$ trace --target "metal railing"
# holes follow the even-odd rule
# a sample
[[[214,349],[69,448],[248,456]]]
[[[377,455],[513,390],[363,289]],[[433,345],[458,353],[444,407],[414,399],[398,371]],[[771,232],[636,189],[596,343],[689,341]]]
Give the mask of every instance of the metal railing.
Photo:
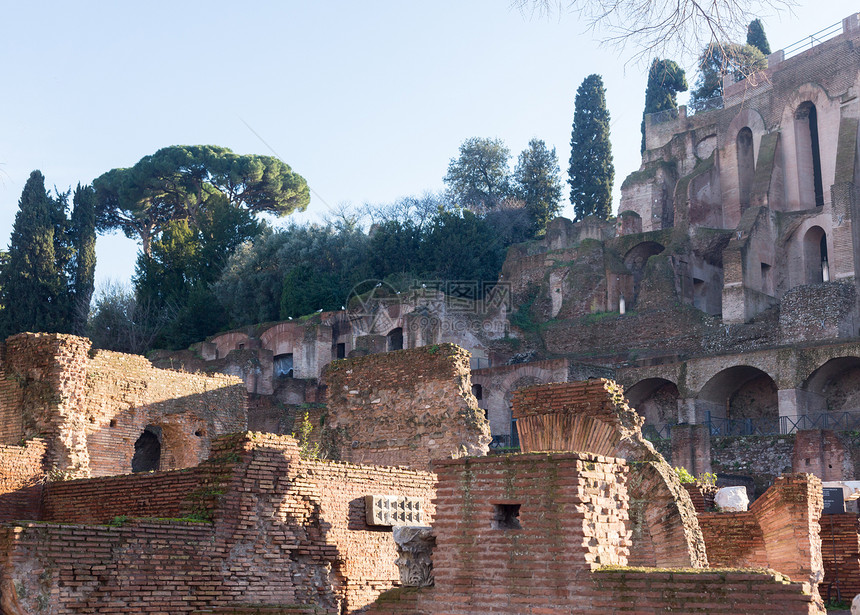
[[[723,96],[719,95],[710,98],[698,101],[691,101],[688,105],[688,114],[696,114],[714,110],[723,109],[724,105]]]
[[[490,449],[496,450],[507,449],[519,449],[520,447],[518,436],[519,435],[515,432],[511,434],[505,434],[492,436],[492,440],[489,445]]]
[[[669,439],[671,438],[671,432],[672,424],[668,423],[663,424],[651,425],[645,425],[642,430],[643,437],[653,442],[655,441]]]
[[[855,431],[860,430],[860,411],[847,411],[845,412],[821,412],[790,417],[746,419],[730,419],[710,416],[710,412],[706,412],[706,418],[704,422],[708,427],[711,436],[785,435],[799,430],[822,429],[838,431]]]
[[[677,108],[672,108],[649,114],[651,125],[668,122],[677,119],[679,115],[679,112]]]
[[[795,56],[829,39],[842,34],[843,27],[841,19],[840,21],[796,42],[788,46],[783,49],[785,59]]]

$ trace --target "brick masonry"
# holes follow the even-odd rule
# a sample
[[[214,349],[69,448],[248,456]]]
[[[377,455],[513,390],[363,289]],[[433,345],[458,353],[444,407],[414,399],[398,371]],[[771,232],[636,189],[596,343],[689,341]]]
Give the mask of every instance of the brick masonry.
[[[89,339],[69,335],[24,333],[7,338],[3,348],[0,377],[0,441],[10,445],[39,435],[47,441],[47,464],[69,476],[99,476],[130,473],[135,443],[147,426],[161,429],[161,470],[194,466],[207,457],[211,438],[220,434],[244,431],[247,425],[247,399],[241,380],[232,376],[192,374],[154,368],[144,357],[105,351],[90,351]]]
[[[435,587],[418,589],[399,588],[383,594],[368,611],[368,615],[470,615],[477,613],[552,615],[626,613],[639,615],[720,613],[743,615],[770,612],[811,615],[823,613],[823,607],[807,583],[793,582],[773,571],[710,569],[666,569],[625,567],[630,541],[625,528],[627,467],[623,460],[583,453],[534,453],[490,458],[453,460],[440,465],[436,523],[437,547],[434,553]],[[518,528],[498,528],[499,507],[519,504]]]
[[[359,610],[400,579],[395,565],[396,551],[390,529],[367,526],[363,496],[378,492],[421,499],[429,522],[434,518],[434,476],[426,472],[300,459],[296,441],[286,436],[254,433],[231,435],[214,441],[211,459],[194,469],[144,475],[76,480],[47,488],[44,523],[6,524],[0,528],[0,604],[7,615],[49,611],[53,613],[187,613],[242,604],[312,606],[330,615]],[[102,525],[120,513],[147,517],[116,520],[116,526]]]
[[[580,451],[628,459],[631,469],[627,488],[630,500],[630,521],[632,532],[631,562],[637,565],[704,567],[708,562],[694,507],[687,492],[681,485],[674,471],[641,433],[643,419],[626,404],[621,387],[611,380],[592,379],[587,381],[528,387],[515,392],[513,398],[513,416],[517,418],[522,450],[526,452],[559,450],[564,451]]]
[[[423,469],[429,468],[431,461],[466,455],[482,455],[487,453],[490,440],[489,426],[471,391],[469,352],[452,344],[441,344],[335,361],[326,368],[324,378],[327,385],[327,414],[326,427],[337,457],[351,462],[406,466]]]
[[[772,487],[753,503],[747,512],[733,513],[703,513],[698,516],[706,544],[710,563],[718,566],[772,568],[796,581],[814,585],[821,580],[824,572],[819,531],[819,521],[823,505],[821,481],[812,474],[789,474],[778,478]]]

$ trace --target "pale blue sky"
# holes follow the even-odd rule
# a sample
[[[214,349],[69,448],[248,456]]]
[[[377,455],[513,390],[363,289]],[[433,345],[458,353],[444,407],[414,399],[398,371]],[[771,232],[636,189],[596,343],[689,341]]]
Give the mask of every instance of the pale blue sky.
[[[640,125],[645,83],[642,66],[623,66],[627,57],[601,47],[572,14],[553,19],[525,18],[505,0],[410,2],[304,2],[156,2],[141,3],[83,2],[3,3],[0,37],[3,88],[0,110],[0,245],[6,246],[23,185],[32,169],[41,169],[48,183],[62,189],[89,181],[111,168],[128,166],[163,146],[178,144],[218,144],[240,153],[271,153],[244,121],[309,183],[314,193],[309,211],[312,219],[326,213],[326,204],[380,202],[440,188],[449,160],[466,137],[502,137],[515,156],[535,136],[556,147],[563,171],[567,167],[575,91],[591,72],[603,75],[611,117],[617,189],[624,177],[639,166]],[[776,50],[842,19],[859,8],[851,0],[801,1],[793,15],[762,16],[772,48]],[[97,280],[128,280],[132,274],[137,244],[118,235],[98,238]],[[685,58],[682,63],[691,70],[694,58]]]

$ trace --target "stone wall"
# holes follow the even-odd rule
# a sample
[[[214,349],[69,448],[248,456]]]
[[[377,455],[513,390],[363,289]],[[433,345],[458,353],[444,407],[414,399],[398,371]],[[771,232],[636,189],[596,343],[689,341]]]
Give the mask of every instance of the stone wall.
[[[454,344],[442,344],[332,362],[325,371],[324,378],[328,387],[326,428],[334,445],[336,457],[351,462],[406,466],[423,469],[429,468],[431,461],[466,455],[485,455],[490,441],[489,426],[471,391],[469,353]]]
[[[227,436],[213,443],[213,457],[195,469],[145,475],[78,480],[49,486],[46,495],[46,523],[9,525],[0,529],[0,595],[4,614],[20,615],[48,610],[53,613],[181,613],[246,604],[297,604],[317,607],[323,613],[335,615],[360,609],[398,582],[397,555],[390,528],[367,525],[364,496],[376,494],[417,498],[422,504],[426,524],[433,521],[434,475],[417,471],[300,459],[296,441],[286,436],[252,433]],[[117,516],[140,514],[155,518],[118,518],[114,526],[92,525]]]
[[[159,433],[161,452],[160,469],[169,469],[193,466],[206,458],[212,436],[245,430],[247,401],[242,381],[231,376],[192,374],[154,368],[144,357],[105,351],[90,351],[90,340],[70,335],[22,333],[6,339],[0,375],[0,414],[4,419],[0,434],[5,444],[17,443],[23,438],[42,437],[47,441],[48,465],[70,476],[110,475],[130,472],[136,441],[148,426]]]

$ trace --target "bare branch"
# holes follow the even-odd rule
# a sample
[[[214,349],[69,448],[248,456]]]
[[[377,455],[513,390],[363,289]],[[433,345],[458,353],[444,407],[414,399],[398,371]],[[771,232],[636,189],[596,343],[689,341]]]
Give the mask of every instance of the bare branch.
[[[743,42],[749,22],[765,13],[773,13],[788,10],[797,5],[797,0],[512,0],[511,6],[525,15],[550,17],[557,13],[560,19],[563,14],[572,13],[584,21],[587,28],[596,32],[603,44],[615,48],[621,53],[630,52],[628,62],[646,66],[653,57],[675,57],[683,61],[696,58],[702,49],[711,45],[722,50],[726,44]]]

